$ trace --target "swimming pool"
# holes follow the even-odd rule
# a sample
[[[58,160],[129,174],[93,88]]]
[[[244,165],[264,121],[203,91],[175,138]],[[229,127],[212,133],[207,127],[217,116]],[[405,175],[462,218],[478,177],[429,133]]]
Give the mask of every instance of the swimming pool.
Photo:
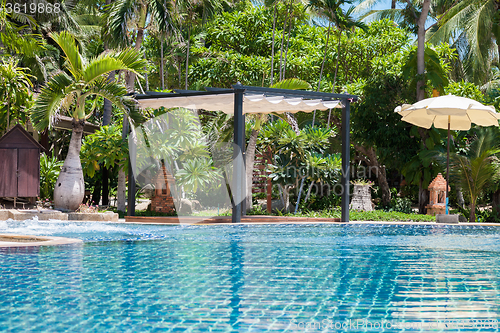
[[[28,220],[24,222],[0,221],[0,232],[83,238],[84,245],[0,250],[0,331],[108,332],[171,331],[263,332],[268,331],[432,332],[449,331],[498,332],[497,315],[500,311],[500,229],[486,226],[396,225],[252,225],[176,226],[130,225],[103,223],[40,222]]]

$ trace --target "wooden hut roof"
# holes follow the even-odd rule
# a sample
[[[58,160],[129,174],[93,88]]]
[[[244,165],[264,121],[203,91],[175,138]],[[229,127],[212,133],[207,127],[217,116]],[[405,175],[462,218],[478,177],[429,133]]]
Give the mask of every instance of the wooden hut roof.
[[[5,148],[9,149],[22,148],[33,148],[40,149],[45,152],[45,148],[28,133],[21,125],[17,124],[12,128],[4,135],[0,139],[0,148],[5,149]]]

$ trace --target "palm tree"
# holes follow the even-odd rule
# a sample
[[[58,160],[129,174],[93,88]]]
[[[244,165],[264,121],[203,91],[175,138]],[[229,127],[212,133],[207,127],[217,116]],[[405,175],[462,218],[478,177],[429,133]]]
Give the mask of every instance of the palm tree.
[[[477,84],[484,84],[489,78],[491,71],[492,64],[499,61],[500,51],[500,31],[498,28],[498,15],[500,15],[500,6],[498,1],[494,0],[464,0],[454,2],[452,6],[448,6],[443,12],[435,24],[429,29],[428,36],[428,41],[434,44],[445,42],[453,41],[455,47],[461,51],[459,53],[464,64],[464,69],[469,79]]]
[[[482,194],[486,187],[498,181],[500,168],[499,160],[496,156],[500,151],[497,147],[497,140],[493,132],[489,129],[483,129],[467,149],[465,155],[455,154],[451,157],[452,174],[462,188],[469,195],[470,205],[470,213],[469,222],[475,222],[475,211],[478,197]]]
[[[185,75],[185,89],[188,90],[188,78],[189,62],[191,43],[191,37],[193,30],[193,26],[196,22],[198,12],[201,12],[201,28],[203,29],[208,18],[223,10],[224,6],[229,6],[230,2],[226,0],[175,0],[175,7],[179,21],[181,21],[181,30],[184,23],[187,27],[186,50]]]
[[[130,27],[133,27],[135,37],[134,46],[135,50],[139,53],[144,37],[145,33],[150,24],[155,24],[159,31],[167,31],[171,23],[171,14],[172,6],[170,1],[160,0],[118,0],[113,2],[108,8],[107,12],[104,16],[105,22],[104,26],[106,39],[110,46],[126,46],[131,45],[132,41],[129,32]],[[134,92],[135,74],[132,71],[126,80],[127,92]]]
[[[86,109],[85,102],[88,97],[99,96],[106,98],[135,120],[139,119],[140,115],[135,112],[132,98],[125,96],[126,90],[124,86],[108,81],[107,74],[116,70],[126,70],[138,74],[145,65],[138,52],[132,49],[126,49],[120,52],[111,52],[103,54],[93,59],[87,60],[81,54],[74,37],[68,31],[59,33],[51,33],[50,36],[61,49],[65,56],[65,67],[68,72],[61,72],[53,76],[42,89],[40,94],[30,114],[31,122],[37,130],[41,131],[51,126],[53,121],[61,113],[71,114],[73,127],[69,149],[64,165],[59,175],[54,193],[54,203],[56,209],[67,210],[76,210],[84,198],[84,185],[82,169],[80,159],[81,142],[85,121],[93,112],[95,106],[90,109]]]
[[[321,18],[328,20],[327,36],[325,45],[324,50],[324,55],[321,67],[320,72],[317,91],[320,90],[323,71],[327,53],[330,34],[332,25],[338,20],[339,8],[342,13],[341,6],[343,5],[352,3],[352,0],[309,0],[308,7],[313,9],[317,14]]]
[[[335,91],[335,87],[338,71],[340,52],[341,38],[342,32],[346,31],[348,32],[354,30],[355,28],[359,28],[366,32],[368,28],[366,24],[360,21],[353,18],[353,13],[356,7],[352,6],[345,13],[339,8],[337,11],[337,15],[335,15],[335,24],[337,28],[338,39],[337,50],[337,55],[335,71],[332,87],[332,93],[336,92]]]
[[[338,44],[337,45],[337,54],[335,74],[334,75],[333,88],[332,92],[334,93],[338,69],[340,49],[341,37],[343,31],[353,29],[356,27],[366,30],[367,28],[365,24],[357,20],[353,19],[352,14],[355,8],[356,7],[350,7],[347,12],[344,12],[341,6],[352,3],[352,0],[309,0],[308,6],[311,8],[321,17],[328,20],[327,36],[324,50],[324,54],[321,66],[317,90],[320,91],[323,72],[327,54],[330,35],[332,25],[335,25],[337,29]],[[313,127],[315,122],[316,111],[313,112]]]

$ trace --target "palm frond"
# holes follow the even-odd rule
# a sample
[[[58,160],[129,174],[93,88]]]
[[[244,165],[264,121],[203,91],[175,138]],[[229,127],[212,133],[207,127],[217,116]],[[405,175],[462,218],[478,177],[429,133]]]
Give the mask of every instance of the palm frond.
[[[129,67],[124,64],[121,60],[105,55],[105,56],[94,59],[86,66],[82,73],[82,78],[86,83],[90,83],[101,76],[110,72],[118,70],[129,70]]]
[[[74,37],[72,34],[66,31],[59,33],[51,33],[50,36],[58,45],[62,50],[66,56],[67,64],[68,69],[76,79],[80,79],[83,66],[83,61]]]
[[[291,79],[286,79],[278,82],[272,85],[271,88],[287,89],[300,90],[304,90],[311,89],[311,85],[307,82],[296,78],[289,78]]]
[[[45,87],[43,87],[30,113],[31,122],[38,131],[42,131],[51,126],[51,120],[55,115],[59,113],[61,107],[61,103],[68,93],[68,89],[75,81],[65,73],[61,72],[53,76],[49,81]]]
[[[113,82],[108,82],[107,77],[101,77],[95,80],[85,93],[86,96],[90,96],[95,95],[100,96],[109,100],[122,111],[126,113],[131,121],[136,124],[143,122],[145,118],[137,107],[136,102],[131,96],[125,96],[127,92],[124,85]]]
[[[127,31],[129,22],[132,20],[136,7],[134,0],[117,0],[107,7],[103,18],[105,22],[104,27],[104,38],[111,46],[122,46],[129,43],[129,39]]]
[[[147,64],[147,62],[135,49],[131,48],[127,48],[115,54],[110,55],[123,62],[122,63],[126,66],[128,70],[135,72],[137,74],[143,72],[144,68]]]
[[[170,1],[162,0],[151,0],[149,4],[149,10],[151,15],[154,19],[154,21],[158,27],[158,31],[166,31],[170,28],[172,20],[170,13],[172,12],[172,4]]]
[[[362,0],[355,8],[354,12],[352,13],[356,14],[360,14],[368,10],[378,3],[382,1],[380,0]]]

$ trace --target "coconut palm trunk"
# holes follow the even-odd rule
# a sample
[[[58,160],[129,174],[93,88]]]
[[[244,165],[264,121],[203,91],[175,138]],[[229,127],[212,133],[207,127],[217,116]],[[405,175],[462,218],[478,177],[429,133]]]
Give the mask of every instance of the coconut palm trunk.
[[[422,11],[420,16],[418,19],[418,31],[417,38],[418,36],[417,45],[417,72],[419,76],[423,76],[425,73],[425,24],[430,8],[430,0],[424,0],[422,7]],[[425,83],[424,79],[420,79],[417,83],[417,101],[425,99],[425,91],[424,89]]]
[[[292,1],[290,1],[290,5],[288,9],[285,17],[285,21],[284,21],[282,37],[280,49],[280,59],[279,66],[280,70],[279,75],[280,80],[282,80],[282,68],[283,56],[283,52],[285,40],[285,32],[287,24],[288,19],[291,13],[290,14],[291,9]]]
[[[276,9],[277,5],[274,6],[273,23],[272,41],[271,50],[271,86],[273,85],[274,73],[274,65],[275,45],[275,41],[276,21]]]
[[[327,38],[325,46],[324,56],[322,62],[319,78],[317,90],[318,92],[320,91],[322,76],[326,59],[327,51],[329,40],[331,28],[331,23],[330,21],[328,26],[327,33]],[[312,127],[315,124],[316,110],[314,110],[313,115]]]
[[[292,26],[292,22],[290,19],[290,23],[288,31],[287,44],[285,52],[283,67],[283,71],[281,80],[284,80],[286,76],[285,74],[286,72],[287,60],[287,56],[289,48],[290,40]]]
[[[417,21],[418,22],[417,45],[417,73],[421,78],[425,73],[425,24],[430,8],[430,0],[424,0],[422,7],[422,11],[420,16]],[[427,190],[423,186],[423,179],[420,180],[419,187],[419,213],[424,214],[426,209],[425,206],[428,198],[427,194]],[[418,101],[425,99],[425,92],[424,88],[425,84],[425,80],[422,79],[417,82],[417,89],[416,96]],[[421,137],[425,144],[425,135]]]
[[[336,64],[333,81],[332,88],[332,93],[335,93],[335,89],[336,81],[338,73],[339,63],[340,54],[341,36],[342,33],[339,29],[337,48],[337,55]],[[330,110],[331,112],[331,109]]]
[[[164,42],[163,40],[163,36],[160,36],[161,39],[160,46],[161,44],[160,55],[161,60],[160,65],[161,85],[161,89],[163,90],[165,89],[164,80],[164,59],[163,46]]]
[[[189,65],[190,47],[190,37],[191,29],[192,28],[188,27],[188,31],[187,46],[186,55],[185,74],[185,88],[187,91],[188,87],[188,73]]]
[[[83,201],[85,189],[84,178],[80,158],[81,143],[83,134],[84,120],[73,119],[72,124],[72,133],[68,153],[56,183],[54,191],[54,208],[59,210],[68,211],[75,211]]]

